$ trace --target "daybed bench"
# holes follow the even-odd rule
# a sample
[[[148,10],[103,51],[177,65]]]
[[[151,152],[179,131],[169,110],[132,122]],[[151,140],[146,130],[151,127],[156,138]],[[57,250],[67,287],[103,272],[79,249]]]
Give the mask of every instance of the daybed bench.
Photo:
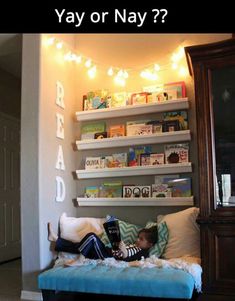
[[[38,279],[39,287],[42,291],[44,301],[75,300],[88,300],[88,298],[103,300],[122,298],[132,298],[144,300],[147,298],[157,300],[196,300],[195,287],[200,293],[201,283],[201,268],[196,259],[200,253],[199,238],[199,232],[195,222],[198,212],[198,208],[190,208],[183,211],[165,216],[162,221],[166,222],[169,232],[169,237],[167,247],[164,243],[163,234],[159,232],[162,227],[158,227],[158,231],[160,239],[157,251],[163,247],[164,251],[164,257],[169,260],[157,259],[156,253],[149,258],[132,264],[110,258],[103,260],[99,260],[79,259],[79,255],[69,255],[66,257],[68,253],[61,253],[58,258],[54,267],[40,274]],[[88,232],[94,232],[98,235],[102,235],[103,229],[102,225],[105,219],[79,218],[71,218],[63,214],[60,219],[60,228],[61,236],[70,240],[77,241]],[[133,236],[135,231],[131,225],[121,221],[121,227],[126,227],[124,233]],[[77,257],[79,260],[70,266],[64,266],[64,263],[69,259]],[[181,259],[173,259],[173,257],[181,257]],[[190,259],[185,262],[184,257]]]
[[[43,301],[56,300],[56,292],[75,292],[84,293],[105,294],[119,296],[132,296],[162,298],[174,298],[178,299],[189,300],[192,298],[194,287],[194,279],[190,274],[184,271],[174,269],[144,268],[138,267],[122,268],[102,266],[86,265],[85,266],[73,267],[57,267],[49,270],[43,273],[39,276],[39,288],[42,289],[43,297]]]

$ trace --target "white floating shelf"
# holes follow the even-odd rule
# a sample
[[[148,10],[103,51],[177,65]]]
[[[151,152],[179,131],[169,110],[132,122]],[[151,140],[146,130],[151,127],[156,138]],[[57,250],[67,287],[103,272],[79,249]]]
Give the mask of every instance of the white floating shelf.
[[[100,139],[84,140],[76,141],[77,149],[80,150],[99,149],[106,148],[110,148],[134,145],[151,144],[170,143],[174,142],[187,141],[191,140],[190,130],[182,130],[184,131],[167,132],[155,134],[138,136],[128,136],[109,138]]]
[[[191,206],[194,204],[194,200],[193,196],[189,197],[182,197],[160,198],[108,198],[77,198],[77,202],[79,206]]]
[[[189,103],[188,98],[180,98],[182,99],[164,101],[164,102],[135,105],[128,105],[123,107],[113,108],[100,109],[84,111],[76,112],[76,117],[78,121],[83,121],[103,119],[128,116],[161,112],[180,110],[189,108]]]
[[[77,178],[80,179],[102,178],[115,177],[137,176],[148,175],[170,174],[183,173],[187,173],[192,171],[192,166],[191,162],[186,163],[164,164],[160,165],[156,166],[157,165],[151,166],[137,166],[133,167],[113,168],[96,169],[86,170],[76,170]]]

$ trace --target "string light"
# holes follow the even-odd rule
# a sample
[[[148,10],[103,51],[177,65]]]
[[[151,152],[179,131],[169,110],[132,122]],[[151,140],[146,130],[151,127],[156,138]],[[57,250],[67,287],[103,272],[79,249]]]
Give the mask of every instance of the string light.
[[[90,68],[92,64],[92,63],[91,59],[87,59],[89,60],[86,60],[85,65],[87,68]]]
[[[184,77],[188,76],[188,69],[184,66],[185,62],[185,58],[184,49],[181,45],[172,55],[169,64],[162,65],[158,63],[154,63],[150,65],[143,67],[139,74],[143,78],[147,80],[154,81],[158,81],[160,77],[158,72],[169,70],[169,68],[178,72],[179,76]],[[98,67],[92,61],[92,59],[85,56],[81,54],[78,54],[69,50],[63,56],[64,60],[70,62],[74,62],[80,65],[84,60],[84,66],[88,68],[87,75],[92,79],[96,77]],[[110,66],[106,71],[108,76],[113,77],[115,84],[121,86],[125,86],[126,82],[129,77],[130,72],[138,71],[138,69],[124,69],[116,67]],[[64,44],[55,37],[48,37],[45,43],[47,46],[51,46],[55,45],[56,49],[62,50]]]
[[[114,72],[112,67],[111,66],[108,70],[107,74],[110,76],[113,76]]]
[[[93,66],[93,67],[89,69],[87,73],[89,74],[87,75],[91,78],[94,78],[96,76],[96,72],[97,70],[96,66]]]

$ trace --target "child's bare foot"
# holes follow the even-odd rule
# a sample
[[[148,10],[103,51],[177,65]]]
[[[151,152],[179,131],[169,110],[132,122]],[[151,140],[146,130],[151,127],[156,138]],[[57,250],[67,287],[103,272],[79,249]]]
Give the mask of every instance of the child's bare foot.
[[[54,232],[52,228],[52,227],[51,223],[49,223],[47,224],[48,232],[48,240],[52,242],[54,241],[55,242],[58,238],[58,237]]]

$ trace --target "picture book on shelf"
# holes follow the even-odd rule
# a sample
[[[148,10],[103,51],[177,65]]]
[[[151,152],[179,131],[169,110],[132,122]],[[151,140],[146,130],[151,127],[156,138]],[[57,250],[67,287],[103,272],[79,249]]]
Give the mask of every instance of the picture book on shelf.
[[[133,148],[129,148],[128,161],[128,166],[140,166],[141,164],[140,160],[141,156],[141,154],[150,154],[152,150],[152,147],[150,146],[137,146]]]
[[[101,165],[101,157],[86,157],[85,164],[85,168],[86,170],[93,169],[99,169]]]
[[[160,183],[161,184],[152,184],[152,197],[172,197],[172,192],[171,188],[168,187],[168,184],[164,184]]]
[[[164,154],[162,153],[151,153],[150,156],[150,165],[155,165],[164,164]]]
[[[144,153],[140,155],[140,165],[142,166],[146,166],[150,165],[150,154],[146,154]]]
[[[150,120],[140,120],[138,121],[130,121],[126,122],[126,135],[129,136],[144,135],[148,135],[152,134],[152,128],[153,128],[152,124],[149,123]]]
[[[102,90],[91,91],[87,93],[87,98],[83,100],[85,101],[84,107],[85,111],[87,109],[102,109],[107,107],[107,99],[109,94],[108,90],[106,90],[102,89]]]
[[[107,138],[107,132],[99,132],[94,134],[94,139],[102,139]]]
[[[178,179],[180,177],[179,174],[173,174],[169,175],[159,175],[155,176],[155,184],[168,184],[168,182],[174,179]]]
[[[131,101],[132,105],[142,104],[146,104],[147,102],[147,97],[148,93],[144,92],[139,92],[141,93],[133,93],[131,96]]]
[[[124,124],[120,124],[118,125],[113,125],[109,127],[109,136],[110,138],[117,137],[125,136],[125,126]]]
[[[186,89],[185,82],[181,81],[182,82],[174,82],[170,83],[162,84],[147,86],[143,87],[143,91],[148,92],[152,94],[152,96],[148,96],[149,102],[159,102],[169,100],[175,100],[178,98],[185,98],[186,96]]]
[[[98,198],[99,196],[99,188],[96,186],[87,186],[85,189],[85,197],[88,198]]]
[[[123,197],[128,198],[126,197],[137,198],[147,198],[151,197],[151,186],[145,186],[127,185],[123,185]]]
[[[168,96],[168,100],[169,99],[185,98],[186,96],[186,87],[185,82],[181,81],[180,82],[176,82],[168,83],[164,84],[164,91],[167,92]],[[176,95],[176,98],[175,97]]]
[[[152,120],[154,121],[150,121],[145,124],[149,125],[147,124],[152,124],[152,133],[154,134],[158,133],[162,133],[163,131],[163,129],[164,121],[160,120]]]
[[[122,197],[122,182],[120,181],[116,182],[106,182],[101,185],[100,190],[100,197],[110,198],[121,197]]]
[[[128,98],[128,94],[125,92],[121,92],[119,93],[113,93],[111,97],[111,107],[113,108],[118,107],[122,107],[127,105]]]
[[[87,140],[94,139],[94,137],[95,133],[99,133],[107,131],[106,130],[106,123],[101,121],[99,122],[86,124],[82,125],[81,130],[81,140]]]
[[[119,168],[126,167],[127,165],[127,153],[115,153],[117,154],[112,154],[113,159],[112,166],[113,167],[121,167]]]
[[[165,162],[166,164],[179,163],[184,163],[189,162],[189,144],[187,143],[181,143],[183,144],[179,144],[165,145]]]
[[[192,195],[191,186],[191,178],[180,178],[178,179],[173,179],[168,182],[168,186],[171,188],[172,192],[172,197],[189,197]]]
[[[164,132],[168,132],[179,131],[180,130],[179,121],[180,120],[164,120],[163,126],[163,130]]]
[[[187,130],[188,128],[188,116],[187,111],[175,111],[173,112],[166,112],[163,114],[164,120],[165,121],[172,121],[177,120],[179,124],[179,130]]]

